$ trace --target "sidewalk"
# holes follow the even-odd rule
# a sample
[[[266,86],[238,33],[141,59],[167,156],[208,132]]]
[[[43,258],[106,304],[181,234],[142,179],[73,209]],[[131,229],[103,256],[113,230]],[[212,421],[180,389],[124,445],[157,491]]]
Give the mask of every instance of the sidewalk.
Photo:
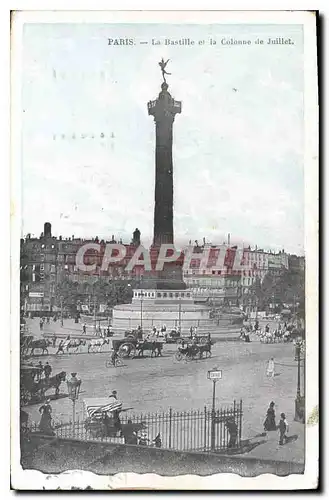
[[[86,335],[82,331],[82,327],[83,323],[76,323],[71,319],[64,319],[64,323],[61,327],[61,321],[45,323],[42,330],[40,330],[38,319],[27,319],[26,323],[29,329],[29,334],[39,338],[47,338],[51,337],[55,334],[57,338],[66,338],[69,334],[73,340],[73,338],[80,338],[88,340],[99,337],[99,332],[95,334],[93,326],[87,324]],[[238,329],[233,329],[229,330],[219,328],[210,332],[215,342],[219,340],[222,341],[235,341],[239,339],[240,333]],[[118,338],[124,337],[124,331],[120,332],[116,332],[115,335]],[[107,328],[102,325],[102,331]]]
[[[287,435],[290,441],[283,445],[279,445],[279,431],[273,431],[269,432],[265,435],[259,434],[257,437],[253,437],[248,440],[250,444],[256,446],[250,451],[236,456],[242,456],[279,461],[292,462],[302,464],[305,460],[305,425],[298,422],[293,421],[289,423],[289,432]]]

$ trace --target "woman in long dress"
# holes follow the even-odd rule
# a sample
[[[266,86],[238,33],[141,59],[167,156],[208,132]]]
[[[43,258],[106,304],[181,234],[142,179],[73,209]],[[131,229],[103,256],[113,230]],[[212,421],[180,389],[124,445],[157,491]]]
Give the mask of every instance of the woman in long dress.
[[[269,361],[268,361],[266,374],[267,374],[268,377],[270,377],[274,378],[275,374],[275,366],[274,359],[272,356]]]
[[[269,409],[268,407],[266,418],[264,422],[264,429],[265,431],[269,431],[276,430],[275,414],[275,410],[274,409],[275,403],[272,401],[270,404]]]
[[[45,434],[51,435],[55,434],[51,424],[52,416],[51,418],[52,409],[50,404],[50,399],[47,399],[45,404],[43,405],[39,408],[39,412],[41,413],[41,418],[39,426],[40,431]]]

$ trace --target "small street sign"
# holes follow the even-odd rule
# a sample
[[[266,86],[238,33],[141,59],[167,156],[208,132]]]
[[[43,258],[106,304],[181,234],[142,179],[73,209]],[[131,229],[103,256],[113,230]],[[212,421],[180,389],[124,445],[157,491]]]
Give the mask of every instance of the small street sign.
[[[44,297],[44,293],[42,292],[29,292],[29,297],[32,298],[42,298]]]
[[[218,380],[222,378],[222,370],[209,370],[208,373],[208,379],[213,380]]]

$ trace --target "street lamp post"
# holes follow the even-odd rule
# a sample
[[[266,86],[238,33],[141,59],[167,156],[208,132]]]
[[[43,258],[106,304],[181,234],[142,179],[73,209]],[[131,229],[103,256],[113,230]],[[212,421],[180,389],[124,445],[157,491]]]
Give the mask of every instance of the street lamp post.
[[[141,321],[141,330],[143,330],[143,300],[144,294],[145,293],[141,292],[141,306],[140,310],[141,318],[140,323]]]
[[[215,409],[216,387],[216,382],[222,378],[222,370],[218,370],[217,368],[212,369],[214,370],[209,370],[207,376],[207,378],[213,382],[212,408],[211,415],[211,451],[215,451],[216,446],[215,431],[216,418],[215,417]]]
[[[94,334],[96,335],[97,330],[97,326],[96,311],[96,297],[94,294]]]
[[[60,299],[61,311],[61,325],[63,328],[63,298],[61,295]]]
[[[179,299],[179,330],[181,333],[181,296]]]
[[[71,378],[67,380],[68,395],[72,402],[73,410],[73,433],[75,429],[75,420],[76,402],[79,396],[80,389],[82,381],[81,380],[77,378],[77,373],[73,372],[71,374]]]
[[[295,404],[295,421],[302,421],[304,424],[305,418],[305,402],[304,395],[305,394],[301,395],[301,364],[304,359],[302,359],[301,355],[302,343],[297,340],[295,348],[295,361],[297,361],[297,384]]]

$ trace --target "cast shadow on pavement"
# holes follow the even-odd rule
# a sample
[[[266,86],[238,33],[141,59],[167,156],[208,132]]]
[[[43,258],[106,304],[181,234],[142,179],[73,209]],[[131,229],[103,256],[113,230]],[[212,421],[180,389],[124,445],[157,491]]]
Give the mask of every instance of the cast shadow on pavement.
[[[255,438],[250,438],[252,439],[241,440],[240,447],[235,449],[229,449],[227,450],[227,454],[245,454],[250,452],[256,448],[258,446],[263,444],[267,442],[267,441],[268,440],[264,439],[257,441],[253,441],[251,440]]]
[[[297,440],[298,439],[298,435],[296,434],[290,436],[289,437],[288,435],[284,444],[288,444]]]

